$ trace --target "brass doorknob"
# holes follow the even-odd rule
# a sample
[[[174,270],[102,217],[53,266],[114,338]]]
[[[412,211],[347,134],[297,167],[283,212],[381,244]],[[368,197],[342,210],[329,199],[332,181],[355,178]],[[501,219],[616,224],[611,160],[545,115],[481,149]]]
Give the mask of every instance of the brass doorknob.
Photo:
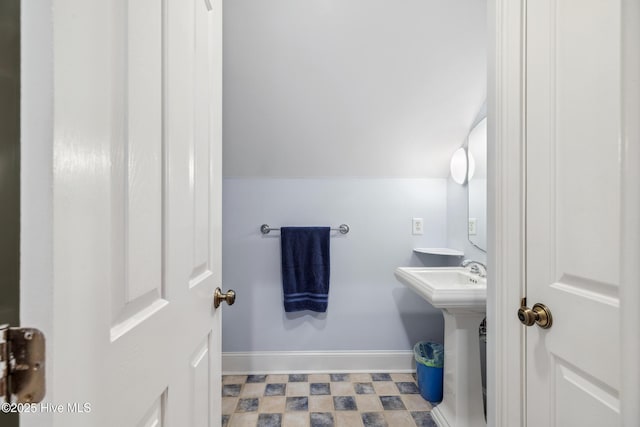
[[[235,301],[236,297],[235,291],[231,290],[227,291],[226,293],[222,293],[221,289],[219,287],[215,289],[214,296],[214,308],[218,308],[223,300],[229,305],[233,305]]]
[[[550,310],[544,304],[536,303],[532,308],[526,307],[525,302],[522,305],[518,310],[517,315],[521,323],[526,326],[532,326],[535,322],[540,328],[547,329],[552,326],[552,316]]]

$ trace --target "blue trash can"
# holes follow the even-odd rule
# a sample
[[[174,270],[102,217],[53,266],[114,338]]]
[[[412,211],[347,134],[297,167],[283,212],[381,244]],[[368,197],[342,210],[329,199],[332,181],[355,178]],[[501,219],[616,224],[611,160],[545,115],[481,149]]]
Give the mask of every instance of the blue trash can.
[[[414,354],[416,362],[418,387],[421,395],[425,400],[435,403],[441,402],[443,397],[443,376],[444,354],[444,348],[442,344],[431,342],[418,342],[414,347]]]

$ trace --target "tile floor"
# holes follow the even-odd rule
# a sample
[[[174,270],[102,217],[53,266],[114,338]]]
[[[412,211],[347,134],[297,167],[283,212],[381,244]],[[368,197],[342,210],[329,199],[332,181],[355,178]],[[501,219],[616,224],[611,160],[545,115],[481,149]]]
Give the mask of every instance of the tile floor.
[[[348,374],[321,374],[259,375],[223,376],[222,421],[223,427],[377,427],[435,427],[430,414],[432,406],[422,398],[412,374],[352,373]]]

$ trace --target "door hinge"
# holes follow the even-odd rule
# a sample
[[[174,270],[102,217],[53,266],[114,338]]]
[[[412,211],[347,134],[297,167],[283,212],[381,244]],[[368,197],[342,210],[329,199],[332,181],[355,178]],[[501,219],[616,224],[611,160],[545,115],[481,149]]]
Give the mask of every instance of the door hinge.
[[[43,399],[45,394],[45,338],[42,332],[34,328],[15,328],[8,325],[0,325],[0,402],[37,403]]]

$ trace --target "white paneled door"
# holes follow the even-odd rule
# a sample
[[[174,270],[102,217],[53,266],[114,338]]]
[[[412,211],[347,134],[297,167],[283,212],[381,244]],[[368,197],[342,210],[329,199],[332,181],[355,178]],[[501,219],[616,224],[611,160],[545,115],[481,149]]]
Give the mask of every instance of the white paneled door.
[[[213,307],[214,289],[221,284],[221,81],[222,0],[53,0],[53,283],[43,298],[53,298],[48,339],[49,382],[46,402],[64,406],[60,414],[40,414],[47,423],[34,423],[29,415],[22,416],[23,425],[130,427],[139,426],[174,426],[207,427],[220,425],[220,310]],[[80,414],[67,404],[88,404]],[[24,304],[48,304],[40,300]]]
[[[621,246],[625,235],[621,225],[624,181],[621,168],[622,92],[621,2],[593,0],[538,0],[526,2],[526,278],[527,306],[543,302],[553,315],[553,325],[547,330],[534,325],[526,329],[526,425],[554,427],[620,425],[621,352],[620,317]]]

